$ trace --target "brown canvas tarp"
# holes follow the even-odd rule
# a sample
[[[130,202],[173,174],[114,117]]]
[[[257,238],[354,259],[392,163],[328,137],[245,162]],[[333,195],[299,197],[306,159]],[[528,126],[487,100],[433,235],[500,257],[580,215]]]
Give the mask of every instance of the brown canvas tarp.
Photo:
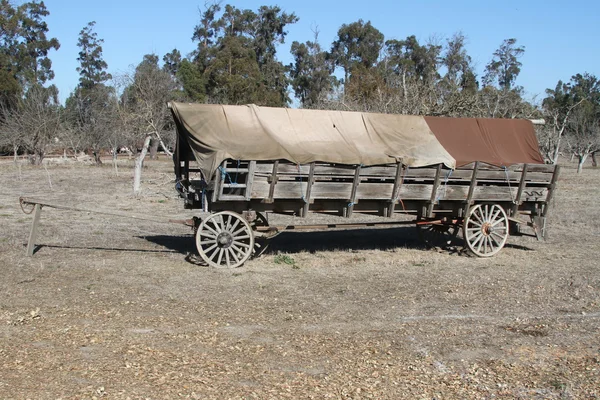
[[[411,167],[416,167],[442,163],[450,168],[455,168],[455,160],[440,143],[422,117],[399,115],[260,107],[252,105],[241,106],[192,104],[172,102],[171,107],[177,126],[179,135],[187,140],[205,176],[210,178],[224,159],[265,160],[285,159],[298,164],[304,164],[316,161],[354,165],[374,165],[401,162]]]
[[[458,167],[475,161],[479,161],[499,166],[507,166],[518,163],[545,163],[539,151],[538,143],[532,123],[528,120],[506,119],[462,118],[430,117],[424,117],[432,131],[443,146],[456,160]]]

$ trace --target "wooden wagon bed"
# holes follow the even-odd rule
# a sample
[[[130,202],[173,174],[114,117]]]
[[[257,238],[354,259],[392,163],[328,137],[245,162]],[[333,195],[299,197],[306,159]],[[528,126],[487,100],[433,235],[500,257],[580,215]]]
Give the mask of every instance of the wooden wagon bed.
[[[326,161],[296,162],[286,159],[253,159],[232,157],[244,153],[244,148],[220,150],[217,146],[227,140],[225,131],[234,132],[232,118],[227,119],[218,129],[204,126],[214,118],[221,118],[220,114],[207,118],[193,139],[189,140],[192,127],[184,125],[185,119],[173,112],[178,128],[178,139],[175,154],[175,169],[178,190],[187,208],[210,212],[210,216],[196,219],[196,236],[199,253],[208,264],[218,267],[238,267],[250,257],[258,240],[270,237],[289,227],[269,227],[267,213],[285,213],[305,217],[311,213],[327,213],[349,218],[358,213],[382,216],[380,225],[394,224],[396,214],[410,215],[431,245],[447,242],[462,229],[466,245],[475,255],[487,257],[495,254],[504,246],[510,230],[515,226],[528,225],[540,239],[545,235],[545,221],[559,172],[558,166],[540,164],[536,154],[531,151],[531,132],[524,139],[519,136],[521,153],[506,154],[506,137],[490,146],[489,154],[481,156],[481,160],[470,161],[481,154],[481,148],[461,153],[462,165],[453,165],[456,153],[447,153],[443,148],[452,148],[448,137],[440,138],[439,143],[449,142],[444,147],[431,141],[427,143],[441,162],[421,166],[414,156],[396,157],[397,161],[370,165],[331,162],[335,155]],[[483,121],[474,126],[472,119],[451,123],[454,129],[481,129],[483,142],[489,142],[489,132],[495,121]],[[512,163],[509,167],[493,165],[497,158],[511,156],[531,162]],[[354,222],[311,226],[326,229],[361,225]],[[203,129],[213,129],[214,140],[209,144],[201,141]],[[374,136],[365,121],[365,133]],[[512,135],[522,134],[518,129],[513,129]],[[510,122],[501,126],[513,127],[515,123]],[[428,155],[420,152],[419,157],[427,159]],[[383,139],[388,146],[391,135]],[[224,140],[219,135],[219,129],[223,129]],[[319,157],[327,159],[326,150]],[[248,149],[249,154],[263,154]],[[262,130],[265,123],[262,119],[259,124]],[[435,119],[429,127],[441,122]],[[391,157],[381,157],[388,162]]]

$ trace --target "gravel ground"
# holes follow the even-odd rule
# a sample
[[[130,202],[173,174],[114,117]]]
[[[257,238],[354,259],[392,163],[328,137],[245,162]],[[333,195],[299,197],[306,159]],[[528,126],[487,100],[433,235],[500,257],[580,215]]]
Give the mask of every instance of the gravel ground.
[[[21,213],[17,200],[22,194],[76,207],[142,215],[152,218],[190,218],[172,188],[170,162],[149,162],[144,172],[144,193],[139,199],[131,196],[131,164],[122,160],[118,177],[110,166],[99,167],[68,163],[39,168],[3,162],[0,170],[0,399],[110,398],[115,399],[243,399],[320,398],[429,399],[465,398],[583,399],[600,397],[600,210],[598,203],[600,170],[586,169],[578,176],[569,164],[564,167],[549,226],[549,239],[540,243],[529,237],[511,237],[506,248],[490,260],[428,250],[417,240],[415,228],[372,229],[331,232],[285,233],[274,239],[269,251],[236,270],[217,270],[197,264],[191,232],[186,227],[89,213],[43,209],[37,250],[33,258],[23,256],[32,216]]]

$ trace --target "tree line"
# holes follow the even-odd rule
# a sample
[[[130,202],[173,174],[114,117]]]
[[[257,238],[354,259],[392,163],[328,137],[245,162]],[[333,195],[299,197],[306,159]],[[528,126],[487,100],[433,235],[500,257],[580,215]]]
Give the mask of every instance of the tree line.
[[[190,32],[196,50],[184,56],[177,48],[164,55],[147,54],[131,72],[112,76],[103,57],[103,41],[98,35],[93,20],[81,29],[78,42],[79,83],[62,106],[58,100],[58,89],[48,83],[54,76],[50,54],[60,48],[59,39],[49,37],[45,18],[50,14],[42,1],[32,1],[16,6],[7,0],[0,0],[0,150],[14,154],[28,154],[33,163],[41,163],[48,151],[58,147],[74,153],[86,150],[101,164],[100,152],[109,148],[114,155],[123,146],[138,152],[137,163],[140,168],[146,153],[160,144],[168,153],[174,137],[166,101],[173,100],[220,104],[253,104],[285,108],[296,103],[299,107],[437,116],[545,119],[545,125],[538,127],[540,147],[548,162],[556,163],[560,153],[578,158],[580,168],[589,156],[600,150],[600,84],[596,76],[586,73],[576,73],[568,81],[555,83],[538,105],[524,99],[524,88],[517,84],[525,48],[514,38],[505,39],[491,55],[482,75],[478,77],[466,47],[467,38],[460,32],[448,38],[419,41],[413,34],[401,40],[388,38],[368,21],[360,20],[340,26],[335,39],[329,46],[320,44],[318,28],[311,32],[311,39],[302,43],[295,41],[291,44],[292,63],[285,65],[278,58],[278,46],[285,42],[288,27],[298,21],[298,17],[275,6],[261,6],[256,11],[219,3],[209,4],[200,12],[198,23]]]

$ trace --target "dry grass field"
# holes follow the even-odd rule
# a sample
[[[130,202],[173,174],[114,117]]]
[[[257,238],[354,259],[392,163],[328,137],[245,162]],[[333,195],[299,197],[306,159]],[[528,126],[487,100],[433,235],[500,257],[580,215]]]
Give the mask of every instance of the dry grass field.
[[[5,161],[0,166],[0,399],[175,399],[280,399],[284,398],[461,399],[521,398],[526,399],[590,399],[600,397],[600,171],[589,167],[577,176],[573,167],[565,164],[548,226],[548,240],[540,243],[529,237],[511,237],[506,248],[494,258],[484,259],[427,250],[418,240],[414,227],[327,232],[285,233],[275,238],[267,253],[236,270],[217,270],[200,265],[187,253],[195,251],[190,229],[181,226],[88,213],[43,209],[35,256],[24,256],[32,216],[21,213],[17,197],[28,196],[77,207],[144,215],[150,218],[190,218],[193,214],[183,208],[173,189],[171,163],[162,160],[146,163],[143,196],[135,198],[131,195],[132,168],[122,160],[118,177],[110,166],[98,167],[72,163],[33,167]]]

